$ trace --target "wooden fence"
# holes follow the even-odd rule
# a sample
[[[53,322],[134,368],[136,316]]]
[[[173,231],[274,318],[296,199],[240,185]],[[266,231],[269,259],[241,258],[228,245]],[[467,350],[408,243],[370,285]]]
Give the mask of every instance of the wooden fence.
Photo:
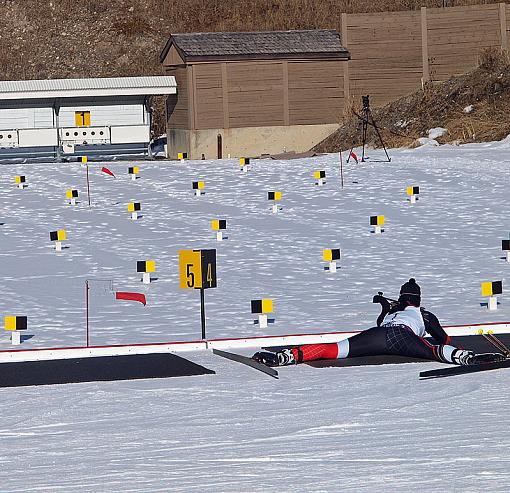
[[[346,100],[358,99],[362,94],[370,94],[373,105],[379,106],[415,91],[428,81],[441,81],[468,71],[477,65],[480,52],[488,48],[508,49],[508,36],[510,16],[510,5],[496,4],[446,8],[423,8],[419,11],[386,12],[371,14],[342,14],[342,44],[349,49],[352,58],[344,75],[344,89]]]

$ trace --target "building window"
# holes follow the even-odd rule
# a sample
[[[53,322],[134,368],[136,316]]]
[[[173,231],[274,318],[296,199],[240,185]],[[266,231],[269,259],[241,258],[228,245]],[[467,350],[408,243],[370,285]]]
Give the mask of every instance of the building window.
[[[75,114],[75,122],[77,127],[91,126],[90,125],[90,111],[76,111]]]

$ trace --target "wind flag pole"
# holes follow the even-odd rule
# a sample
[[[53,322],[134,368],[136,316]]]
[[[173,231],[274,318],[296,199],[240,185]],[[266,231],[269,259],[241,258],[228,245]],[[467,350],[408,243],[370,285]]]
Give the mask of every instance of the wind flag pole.
[[[86,167],[87,187],[88,200],[88,204],[89,208],[91,206],[90,193],[89,176],[89,167],[87,162]]]
[[[205,305],[204,288],[200,288],[201,311],[201,319],[202,335],[202,339],[205,340],[206,338],[206,326],[205,309]]]
[[[344,184],[343,169],[343,162],[341,149],[339,154],[340,156],[340,167],[341,181],[341,185],[342,189],[344,188]]]
[[[108,283],[108,290],[115,293],[115,300],[123,300],[134,301],[139,302],[146,306],[147,302],[145,295],[146,294],[134,292],[126,292],[114,291],[113,279],[91,279],[91,281],[98,282]],[[89,294],[90,286],[89,279],[85,280],[86,296],[86,347],[90,347],[89,313]]]
[[[86,291],[86,347],[89,347],[89,287],[88,280],[85,281]]]

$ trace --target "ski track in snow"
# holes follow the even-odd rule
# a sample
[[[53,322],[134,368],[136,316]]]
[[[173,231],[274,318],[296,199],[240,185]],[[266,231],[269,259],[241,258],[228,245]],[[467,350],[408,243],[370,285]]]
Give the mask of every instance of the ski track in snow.
[[[510,320],[510,304],[504,291],[496,313],[481,307],[480,282],[501,279],[505,290],[510,266],[502,259],[501,242],[509,233],[507,143],[498,143],[391,151],[392,163],[371,162],[345,165],[345,189],[340,189],[338,154],[288,161],[254,160],[249,173],[241,173],[236,160],[185,162],[106,163],[118,179],[100,173],[101,164],[90,163],[92,209],[87,208],[85,169],[81,164],[30,164],[1,166],[0,180],[0,273],[0,314],[27,314],[29,322],[28,338],[20,348],[82,345],[85,337],[84,310],[85,279],[112,279],[116,290],[145,292],[149,305],[115,301],[108,282],[91,282],[91,328],[93,345],[200,339],[199,293],[178,289],[178,249],[217,248],[218,288],[206,291],[207,334],[209,338],[235,337],[361,329],[373,325],[379,309],[370,299],[379,290],[396,297],[400,285],[412,275],[421,284],[424,302],[446,325]],[[510,410],[507,387],[509,373],[502,371],[419,382],[418,373],[439,364],[411,364],[370,367],[314,369],[305,365],[280,369],[280,380],[273,380],[245,366],[204,353],[191,353],[189,359],[217,371],[216,375],[153,380],[2,389],[0,434],[1,448],[0,492],[139,492],[269,492],[509,492],[510,479],[506,417]],[[274,321],[265,332],[253,323],[249,300],[262,297],[274,299]],[[136,260],[156,259],[156,282],[143,286],[136,271]],[[342,248],[337,274],[324,271],[322,248]],[[48,231],[65,228],[68,236],[63,253],[53,251]],[[227,218],[227,240],[217,243],[209,221]],[[385,214],[384,234],[370,234],[369,215]],[[269,190],[283,191],[279,214],[270,214]],[[142,202],[141,220],[131,222],[127,208],[127,201]],[[405,188],[420,185],[420,200],[414,206],[406,201]],[[66,204],[65,190],[76,187],[81,194],[75,207]],[[326,186],[314,187],[313,170],[326,169]],[[193,197],[191,181],[205,180],[205,196]],[[28,188],[19,191],[13,182],[16,174],[26,174]],[[141,178],[132,183],[126,169],[138,164]],[[5,333],[0,338],[0,349],[12,348]]]

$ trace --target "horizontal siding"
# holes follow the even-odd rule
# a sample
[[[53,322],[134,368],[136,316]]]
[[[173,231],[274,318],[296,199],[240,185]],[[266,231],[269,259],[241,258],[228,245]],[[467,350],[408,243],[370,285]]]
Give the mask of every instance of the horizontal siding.
[[[279,61],[258,61],[254,62],[231,62],[226,64],[226,88],[222,88],[222,71],[220,63],[209,63],[192,65],[193,74],[195,111],[195,129],[224,128],[225,122],[223,111],[228,107],[228,126],[234,128],[257,126],[285,126],[284,81],[284,64]],[[335,123],[339,121],[344,109],[344,79],[343,62],[338,60],[308,61],[288,61],[288,124],[295,125]],[[185,73],[183,69],[176,68],[169,73],[177,78],[178,96],[173,102],[171,97],[167,99],[173,105],[168,108],[170,117],[168,122],[169,128],[189,128],[184,120],[185,112],[189,107]],[[222,100],[226,93],[226,101]]]
[[[372,105],[381,105],[412,92],[421,86],[421,79],[423,74],[422,63],[421,11],[410,11],[373,14],[347,15],[348,43],[348,48],[351,54],[351,60],[349,64],[349,89],[351,98],[358,99],[361,95],[370,94]]]
[[[197,129],[218,128],[222,128],[224,123],[223,116],[223,98],[222,89],[221,66],[220,64],[193,65],[195,90],[195,103],[196,119],[195,126]]]
[[[427,28],[429,67],[431,80],[442,81],[454,75],[459,75],[471,69],[477,65],[480,52],[488,48],[499,48],[501,44],[501,34],[499,16],[499,6],[495,4],[467,8],[435,9],[427,9]]]
[[[179,67],[177,68],[170,68],[166,69],[166,74],[175,76],[177,86],[177,94],[169,96],[166,102],[167,122],[168,128],[185,129],[189,129],[189,101],[188,92],[187,71],[186,67]]]
[[[136,104],[132,105],[104,105],[100,106],[84,105],[68,107],[61,107],[59,114],[59,127],[75,127],[76,123],[75,118],[75,111],[90,111],[90,126],[127,125],[137,125],[144,124],[144,108],[142,104]]]
[[[462,6],[443,8],[427,8],[427,15],[434,19],[445,19],[444,14],[451,15],[456,15],[468,19],[482,19],[490,10],[497,11],[499,8],[499,4],[495,3],[496,4],[480,5]]]
[[[423,75],[423,57],[421,23],[421,10],[400,12],[385,12],[373,14],[350,14],[345,17],[344,32],[342,36],[352,57],[349,63],[349,93],[351,98],[357,99],[364,94],[370,94],[373,105],[381,105],[420,89]],[[447,8],[427,8],[426,11],[428,68],[431,80],[444,80],[450,77],[470,70],[477,65],[480,52],[487,48],[501,48],[501,33],[498,4]],[[506,6],[507,19],[510,19],[510,6]]]
[[[32,108],[0,109],[0,130],[4,129],[8,130],[17,129],[46,128],[53,128],[53,109],[49,107],[47,108]]]
[[[228,108],[228,127],[238,127],[306,124],[335,123],[344,110],[346,93],[357,102],[362,94],[370,94],[372,106],[382,105],[422,88],[424,56],[428,57],[428,68],[431,81],[444,80],[454,75],[463,73],[477,66],[480,52],[487,48],[501,48],[500,4],[447,8],[428,8],[424,10],[427,29],[426,35],[422,38],[422,12],[418,10],[401,12],[385,12],[373,14],[349,14],[343,17],[342,25],[347,31],[341,35],[351,54],[350,62],[334,60],[285,60],[288,67],[288,106],[284,101],[284,62],[276,60],[227,61],[226,66],[227,86],[222,88],[221,63],[206,63],[193,65],[195,86],[194,93],[196,103],[195,114],[197,128],[223,128],[225,124],[224,110]],[[187,78],[176,76],[179,94],[173,105],[169,124],[176,128],[189,128]],[[510,44],[510,4],[505,9],[507,21],[507,37]],[[348,87],[344,88],[344,65],[348,67]],[[167,70],[168,75],[176,75],[176,71]],[[423,39],[427,41],[426,50],[422,45]]]
[[[284,125],[283,104],[283,62],[244,62],[242,63],[227,63],[227,85],[229,116],[229,127],[236,127]]]
[[[343,61],[329,61],[288,62],[289,95],[289,125],[323,124],[339,122],[343,115],[344,107],[344,78]]]
[[[76,122],[75,117],[75,111],[90,111],[91,117],[91,126],[130,125],[140,125],[144,124],[144,108],[142,104],[128,105],[105,105],[95,106],[91,104],[61,107],[59,113],[59,127],[75,127]],[[11,129],[48,128],[53,128],[53,109],[49,107],[47,108],[30,108],[8,109],[0,109],[0,128]]]

